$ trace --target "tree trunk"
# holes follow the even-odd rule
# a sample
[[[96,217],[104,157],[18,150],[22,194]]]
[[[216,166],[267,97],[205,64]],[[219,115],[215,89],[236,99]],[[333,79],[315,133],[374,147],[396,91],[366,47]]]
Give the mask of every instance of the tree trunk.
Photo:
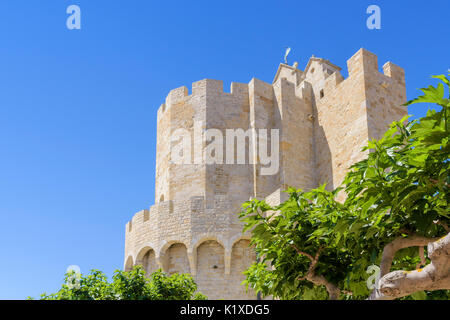
[[[428,253],[431,263],[426,266],[422,269],[418,269],[413,271],[395,271],[384,274],[382,273],[378,284],[378,288],[374,290],[368,300],[390,300],[406,296],[418,291],[429,290],[427,291],[442,290],[450,290],[450,233],[440,239],[428,243]],[[392,253],[393,244],[387,245],[388,251]],[[416,237],[411,243],[418,242]],[[392,264],[392,259],[386,258]],[[386,264],[383,269],[386,270]]]

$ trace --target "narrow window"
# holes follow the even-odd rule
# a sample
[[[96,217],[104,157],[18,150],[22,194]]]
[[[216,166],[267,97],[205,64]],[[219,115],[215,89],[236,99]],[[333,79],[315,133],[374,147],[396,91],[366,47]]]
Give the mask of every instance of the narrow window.
[[[322,90],[324,89],[320,90],[320,98],[323,98],[324,96],[324,90]]]

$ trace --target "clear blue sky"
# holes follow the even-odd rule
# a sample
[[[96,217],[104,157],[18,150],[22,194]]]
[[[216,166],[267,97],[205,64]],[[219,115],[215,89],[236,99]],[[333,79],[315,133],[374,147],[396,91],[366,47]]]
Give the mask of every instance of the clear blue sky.
[[[344,69],[346,75],[346,60],[362,47],[377,54],[380,67],[389,60],[405,68],[408,99],[420,93],[415,89],[432,83],[429,75],[444,73],[450,66],[449,18],[450,4],[448,0],[426,1],[218,1],[70,0],[1,0],[0,5],[0,251],[0,299],[22,299],[45,292],[54,292],[60,287],[67,266],[77,264],[84,273],[93,268],[105,271],[108,276],[123,265],[125,223],[138,211],[151,205],[154,200],[154,184],[156,111],[171,89],[205,78],[222,79],[227,92],[231,81],[248,82],[254,77],[271,83],[278,64],[282,61],[285,46],[291,46],[290,63],[298,60],[302,69],[311,55],[327,58]],[[371,4],[380,5],[382,12],[382,30],[367,30],[365,9]],[[82,30],[66,29],[66,8],[72,4],[80,5],[82,13]],[[423,105],[409,109],[416,117],[424,114]]]

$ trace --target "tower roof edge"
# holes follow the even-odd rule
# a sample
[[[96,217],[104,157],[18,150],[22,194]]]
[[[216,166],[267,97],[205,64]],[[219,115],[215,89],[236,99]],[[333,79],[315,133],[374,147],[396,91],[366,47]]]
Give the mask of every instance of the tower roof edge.
[[[294,66],[290,66],[290,65],[284,63],[280,63],[273,81],[272,82],[273,85],[278,79],[283,69],[288,69],[290,70],[292,74],[297,73],[299,77],[303,74],[303,71],[299,69]]]

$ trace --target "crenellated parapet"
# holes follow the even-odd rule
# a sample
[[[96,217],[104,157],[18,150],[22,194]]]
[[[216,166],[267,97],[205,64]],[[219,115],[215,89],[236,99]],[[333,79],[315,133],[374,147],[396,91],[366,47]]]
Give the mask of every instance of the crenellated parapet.
[[[165,102],[160,107],[157,112],[158,120],[164,115],[166,111],[171,109],[171,106],[188,102],[192,100],[195,101],[199,101],[208,97],[216,97],[222,95],[229,98],[241,99],[248,97],[248,84],[232,82],[230,92],[225,92],[223,88],[223,80],[206,79],[205,79],[192,83],[190,95],[187,86],[182,86],[178,88],[172,89],[166,97]]]

